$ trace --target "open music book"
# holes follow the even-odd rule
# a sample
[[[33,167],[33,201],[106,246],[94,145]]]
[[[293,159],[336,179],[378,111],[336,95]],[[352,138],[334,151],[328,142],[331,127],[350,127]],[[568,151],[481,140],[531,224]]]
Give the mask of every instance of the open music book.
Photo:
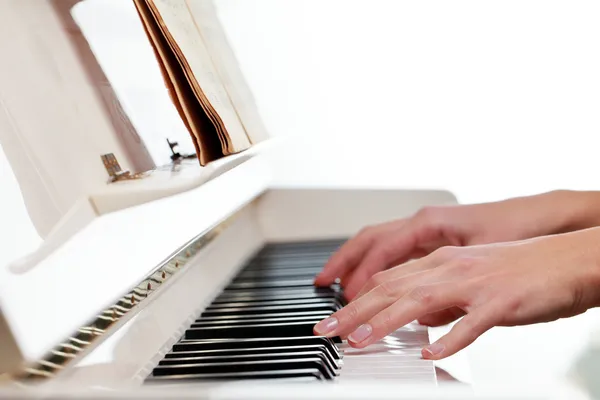
[[[164,77],[166,85],[173,101],[193,140],[199,160],[202,165],[231,154],[239,153],[269,137],[261,120],[251,92],[238,65],[234,54],[220,25],[212,0],[133,0]]]

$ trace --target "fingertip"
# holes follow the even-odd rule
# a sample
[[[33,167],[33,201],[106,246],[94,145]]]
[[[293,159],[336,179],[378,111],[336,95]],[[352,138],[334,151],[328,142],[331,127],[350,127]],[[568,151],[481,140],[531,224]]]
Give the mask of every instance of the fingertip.
[[[362,348],[366,347],[366,343],[359,343],[351,341],[348,337],[347,340],[346,338],[347,342],[350,347],[358,349],[362,349]]]
[[[356,294],[351,291],[348,291],[347,288],[344,288],[343,295],[347,302],[349,302],[353,301],[356,296]]]
[[[445,357],[445,352],[446,348],[445,345],[440,342],[436,342],[422,349],[421,354],[424,359],[437,360],[441,359],[441,358]]]
[[[321,273],[315,277],[314,282],[313,282],[315,286],[328,286],[332,284],[333,283],[333,279],[329,278],[326,274]]]

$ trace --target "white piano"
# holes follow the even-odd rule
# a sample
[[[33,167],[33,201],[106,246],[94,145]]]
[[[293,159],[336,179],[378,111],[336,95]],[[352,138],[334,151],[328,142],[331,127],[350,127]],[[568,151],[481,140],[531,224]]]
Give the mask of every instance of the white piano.
[[[42,246],[34,253],[0,270],[0,395],[28,398],[74,397],[107,398],[401,398],[457,398],[474,397],[468,386],[448,384],[445,371],[430,361],[421,359],[420,349],[430,342],[428,329],[412,323],[365,350],[350,349],[345,343],[312,336],[307,328],[340,302],[335,288],[318,290],[311,287],[306,274],[313,272],[341,242],[365,226],[410,215],[425,206],[456,203],[455,197],[445,190],[423,189],[328,186],[290,183],[277,171],[304,166],[286,163],[285,153],[299,149],[293,141],[275,141],[203,168],[185,161],[173,169],[158,170],[147,179],[95,187],[78,198],[48,233]],[[90,100],[89,93],[73,93],[97,120],[104,119],[101,107]],[[28,11],[50,11],[47,2],[27,2]],[[114,133],[106,123],[95,133],[114,139]],[[522,391],[518,392],[520,398],[535,398]],[[49,48],[63,46],[50,41]],[[68,68],[80,68],[74,61]]]

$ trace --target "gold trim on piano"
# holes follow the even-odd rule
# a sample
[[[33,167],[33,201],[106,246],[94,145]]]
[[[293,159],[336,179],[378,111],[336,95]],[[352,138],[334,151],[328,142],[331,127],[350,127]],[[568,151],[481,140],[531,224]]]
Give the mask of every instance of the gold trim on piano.
[[[214,227],[198,235],[183,246],[164,261],[130,291],[124,295],[113,305],[102,312],[95,318],[53,349],[42,359],[38,361],[33,365],[26,366],[22,371],[10,377],[9,381],[19,381],[23,382],[36,381],[53,378],[59,372],[98,342],[99,338],[106,334],[111,329],[117,327],[117,323],[124,322],[123,317],[133,311],[166,282],[179,272],[185,269],[187,262],[191,259],[202,249],[217,237],[236,218],[237,212],[235,214]]]

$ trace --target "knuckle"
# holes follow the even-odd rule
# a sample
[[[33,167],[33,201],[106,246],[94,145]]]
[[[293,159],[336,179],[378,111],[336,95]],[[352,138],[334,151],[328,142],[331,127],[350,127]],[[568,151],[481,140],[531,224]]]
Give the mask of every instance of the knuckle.
[[[521,309],[523,305],[521,298],[517,297],[513,297],[509,299],[508,299],[505,304],[505,309],[508,313],[513,315],[517,315]]]
[[[372,276],[367,284],[372,288],[374,288],[386,282],[387,280],[385,271],[380,271],[382,272],[378,272]]]
[[[427,220],[431,218],[435,215],[438,210],[438,208],[434,206],[425,206],[420,208],[416,214],[416,217]]]
[[[427,305],[431,304],[434,300],[434,295],[432,291],[425,287],[421,286],[417,286],[409,292],[410,298],[416,302],[422,305]]]
[[[388,333],[394,331],[394,322],[392,314],[387,310],[380,313],[372,322],[373,328],[378,331],[382,333]]]
[[[380,297],[384,299],[390,300],[394,300],[396,296],[396,286],[393,281],[385,281],[378,285],[376,289],[379,296]]]
[[[380,245],[376,252],[379,258],[382,262],[394,258],[395,254],[395,248],[389,245]]]
[[[477,260],[471,257],[461,256],[454,261],[451,268],[456,272],[462,275],[467,275],[475,268],[477,264]]]
[[[350,322],[355,320],[359,317],[360,312],[359,308],[355,302],[353,302],[348,304],[345,308],[345,312],[343,316],[343,320]]]
[[[370,237],[373,233],[375,231],[375,227],[373,226],[365,226],[358,232],[357,236],[366,237]]]
[[[452,259],[456,256],[460,249],[459,247],[455,246],[445,246],[437,249],[432,253],[432,257],[439,260],[448,260]]]

